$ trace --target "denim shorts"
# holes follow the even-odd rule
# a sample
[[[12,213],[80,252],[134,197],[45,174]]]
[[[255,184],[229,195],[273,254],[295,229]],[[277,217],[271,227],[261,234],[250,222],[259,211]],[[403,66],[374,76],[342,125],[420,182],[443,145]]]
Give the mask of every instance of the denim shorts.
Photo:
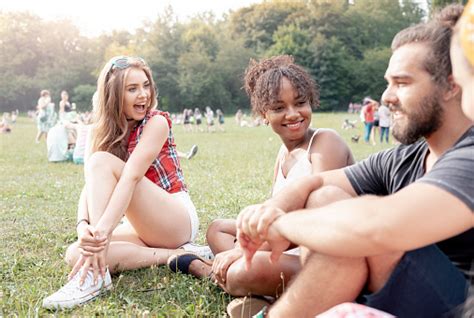
[[[456,268],[445,254],[434,244],[414,251],[407,252],[402,258],[387,282],[381,290],[372,294],[363,294],[358,298],[358,302],[389,313],[401,318],[414,317],[420,318],[425,317],[445,317],[466,300],[469,283],[461,271]]]

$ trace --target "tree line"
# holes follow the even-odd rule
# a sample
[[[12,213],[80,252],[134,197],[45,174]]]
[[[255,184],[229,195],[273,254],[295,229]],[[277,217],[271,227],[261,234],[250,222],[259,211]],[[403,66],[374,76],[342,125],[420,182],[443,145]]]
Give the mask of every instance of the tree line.
[[[398,31],[423,19],[426,14],[415,0],[290,0],[266,0],[217,17],[210,13],[201,13],[186,21],[179,21],[170,6],[152,22],[146,22],[134,32],[115,31],[92,38],[82,36],[77,27],[67,20],[46,21],[28,12],[0,12],[0,82],[0,111],[18,110],[23,111],[34,109],[41,89],[49,89],[57,104],[61,90],[67,90],[80,111],[90,110],[99,70],[110,57],[117,55],[131,55],[143,57],[151,67],[158,88],[160,108],[172,112],[178,112],[185,108],[212,106],[230,114],[238,108],[248,109],[249,102],[242,88],[242,78],[249,60],[280,54],[289,54],[295,57],[296,62],[304,66],[319,84],[321,91],[321,110],[344,110],[350,101],[360,101],[366,94],[378,99],[386,86],[383,77],[390,55],[390,42]],[[431,0],[432,6],[459,1]]]

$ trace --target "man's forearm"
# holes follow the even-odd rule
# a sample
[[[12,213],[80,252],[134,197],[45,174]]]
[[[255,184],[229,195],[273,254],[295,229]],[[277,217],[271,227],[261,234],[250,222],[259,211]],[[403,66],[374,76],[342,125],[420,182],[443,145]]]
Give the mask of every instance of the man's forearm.
[[[378,233],[377,228],[372,221],[375,214],[366,203],[378,198],[374,196],[365,196],[365,197],[335,203],[322,208],[296,211],[282,216],[272,224],[281,235],[294,244],[304,246],[312,250],[317,252],[335,256],[354,257],[358,257],[378,254],[387,252],[387,247],[377,241]]]

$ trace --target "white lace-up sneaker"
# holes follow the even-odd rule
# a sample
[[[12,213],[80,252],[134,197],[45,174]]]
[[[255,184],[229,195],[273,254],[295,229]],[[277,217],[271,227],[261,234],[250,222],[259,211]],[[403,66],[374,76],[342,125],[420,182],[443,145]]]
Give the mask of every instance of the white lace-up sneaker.
[[[212,260],[214,259],[214,255],[208,245],[200,245],[193,243],[187,243],[179,247],[181,248],[188,252],[194,253],[195,254],[206,260]]]
[[[186,157],[188,160],[194,157],[196,154],[198,150],[198,146],[197,145],[193,145],[189,152],[187,153]]]
[[[108,268],[106,271],[105,279],[102,279],[99,275],[96,285],[93,284],[93,272],[89,270],[82,286],[79,285],[81,271],[77,273],[72,279],[56,292],[43,300],[43,307],[49,309],[58,309],[71,308],[91,300],[98,296],[102,293],[112,288],[112,283],[110,274]]]

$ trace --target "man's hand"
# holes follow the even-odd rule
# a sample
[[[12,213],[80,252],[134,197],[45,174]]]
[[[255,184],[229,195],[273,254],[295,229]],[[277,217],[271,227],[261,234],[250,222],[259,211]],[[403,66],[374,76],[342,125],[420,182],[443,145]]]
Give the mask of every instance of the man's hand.
[[[273,263],[276,263],[283,252],[287,250],[290,246],[291,242],[281,235],[278,230],[277,223],[274,222],[269,228],[268,232],[265,238],[269,245],[271,249],[270,261]]]
[[[264,240],[267,235],[269,226],[279,217],[285,214],[283,210],[266,203],[263,204],[250,206],[241,211],[241,212],[237,218],[236,225],[238,232],[244,235],[246,240],[250,240],[255,242]],[[244,236],[240,235],[243,239]]]
[[[277,261],[283,251],[284,251],[289,247],[290,242],[280,235],[277,229],[273,228],[272,225],[280,216],[285,215],[284,211],[278,208],[268,205],[262,204],[264,205],[256,205],[248,207],[241,212],[237,220],[238,239],[246,260],[246,269],[250,267],[253,256],[265,241],[268,242],[272,252],[271,257],[271,261],[273,262]]]

